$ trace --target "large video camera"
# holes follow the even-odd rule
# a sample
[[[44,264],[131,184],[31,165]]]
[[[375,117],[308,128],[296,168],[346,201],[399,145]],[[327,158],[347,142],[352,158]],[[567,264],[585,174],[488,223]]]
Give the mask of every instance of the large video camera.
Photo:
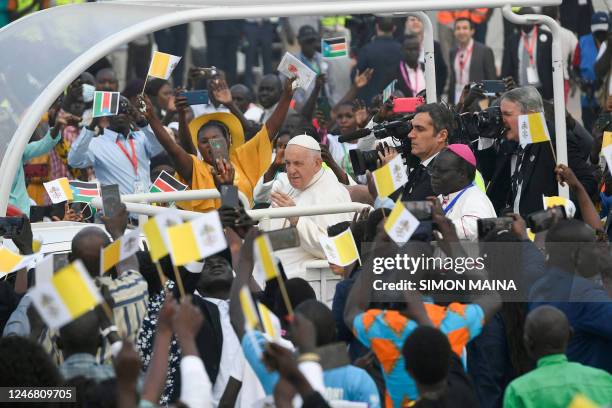
[[[412,131],[412,125],[411,121],[415,114],[411,114],[392,121],[387,121],[377,125],[370,129],[361,129],[339,138],[339,142],[346,142],[356,140],[372,134],[379,140],[391,137],[401,145],[395,149],[407,160],[411,150],[411,145],[410,140],[407,136]],[[365,174],[366,170],[373,171],[379,167],[379,161],[378,150],[363,151],[358,149],[354,149],[349,152],[352,167],[355,175],[361,175]]]
[[[476,140],[480,137],[494,139],[499,139],[503,137],[505,129],[500,107],[493,106],[479,112],[468,112],[458,115],[456,121],[457,125],[456,136],[457,138],[468,142],[472,142]]]

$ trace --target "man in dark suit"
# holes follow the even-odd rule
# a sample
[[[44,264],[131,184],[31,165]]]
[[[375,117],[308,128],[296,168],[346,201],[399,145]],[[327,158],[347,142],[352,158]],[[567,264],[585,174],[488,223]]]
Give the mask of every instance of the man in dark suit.
[[[359,52],[357,63],[357,68],[358,72],[363,72],[370,67],[374,69],[373,75],[368,84],[359,91],[358,98],[363,100],[369,105],[373,97],[380,93],[389,84],[384,82],[398,65],[401,57],[401,46],[392,36],[395,26],[392,18],[385,17],[377,20],[376,26],[377,36]]]
[[[523,87],[508,91],[502,96],[500,106],[506,131],[504,140],[483,139],[479,140],[478,163],[488,188],[487,192],[498,214],[507,209],[524,216],[543,209],[542,196],[558,196],[558,186],[554,171],[556,165],[552,150],[555,146],[553,125],[547,125],[553,142],[529,144],[523,148],[519,147],[518,117],[525,114],[543,111],[542,97],[534,87]],[[568,128],[567,139],[568,164],[590,195],[594,194],[597,188],[596,181],[587,163],[581,156],[580,147],[574,134]]]
[[[502,65],[502,77],[512,76],[520,87],[530,85],[536,87],[540,92],[544,99],[553,99],[552,52],[552,36],[548,33],[541,30],[538,26],[528,25],[522,25],[520,31],[511,36],[505,46]],[[529,7],[523,7],[518,14],[532,14],[534,10]]]
[[[417,161],[408,164],[411,168],[408,178],[408,182],[389,197],[385,199],[378,197],[372,179],[368,178],[368,190],[375,200],[375,208],[386,207],[392,208],[396,199],[401,195],[402,201],[421,201],[435,195],[432,189],[429,171],[431,165],[440,151],[446,147],[449,136],[452,132],[454,120],[453,115],[446,105],[438,103],[432,103],[419,106],[412,121],[413,130],[407,135],[411,143],[411,157],[409,161]]]
[[[453,48],[450,53],[451,70],[450,68],[449,96],[448,101],[452,104],[457,104],[462,91],[466,84],[473,82],[478,82],[484,80],[493,80],[497,78],[493,51],[486,45],[476,41],[473,38],[475,32],[474,23],[468,18],[460,18],[455,21],[454,35],[457,43],[457,47]]]
[[[397,80],[395,90],[401,91],[404,97],[414,97],[425,88],[424,64],[419,62],[420,44],[417,36],[413,34],[407,34],[404,38],[401,51],[401,60],[394,70],[390,72],[384,83],[389,83],[394,80]]]

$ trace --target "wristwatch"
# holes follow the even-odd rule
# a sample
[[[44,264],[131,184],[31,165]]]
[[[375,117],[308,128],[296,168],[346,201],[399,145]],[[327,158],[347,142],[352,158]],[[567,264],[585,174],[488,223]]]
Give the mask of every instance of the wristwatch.
[[[101,330],[100,332],[103,337],[106,338],[109,334],[113,332],[118,333],[118,329],[116,325],[111,325],[106,328]]]

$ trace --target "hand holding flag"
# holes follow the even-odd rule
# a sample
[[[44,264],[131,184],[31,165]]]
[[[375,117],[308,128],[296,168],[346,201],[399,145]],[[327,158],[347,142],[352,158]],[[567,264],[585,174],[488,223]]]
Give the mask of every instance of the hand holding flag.
[[[403,159],[401,155],[398,155],[384,166],[376,170],[372,173],[378,195],[385,197],[389,196],[403,185],[407,183],[408,177],[406,169],[403,163]]]

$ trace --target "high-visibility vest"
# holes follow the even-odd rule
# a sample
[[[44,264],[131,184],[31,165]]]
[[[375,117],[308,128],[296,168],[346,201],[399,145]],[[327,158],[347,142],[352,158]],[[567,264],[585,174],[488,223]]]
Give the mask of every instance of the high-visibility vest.
[[[55,0],[55,5],[58,6],[66,5],[71,4],[79,4],[84,3],[87,1],[85,0]]]
[[[444,25],[448,25],[452,23],[459,18],[466,18],[471,20],[475,24],[479,24],[485,21],[488,13],[488,8],[479,8],[475,9],[467,9],[452,11],[442,11],[438,12],[437,17],[438,22]]]
[[[321,26],[325,28],[330,28],[332,29],[338,26],[343,27],[345,27],[346,23],[346,20],[351,17],[349,16],[343,15],[345,16],[331,16],[323,17],[321,20]]]

